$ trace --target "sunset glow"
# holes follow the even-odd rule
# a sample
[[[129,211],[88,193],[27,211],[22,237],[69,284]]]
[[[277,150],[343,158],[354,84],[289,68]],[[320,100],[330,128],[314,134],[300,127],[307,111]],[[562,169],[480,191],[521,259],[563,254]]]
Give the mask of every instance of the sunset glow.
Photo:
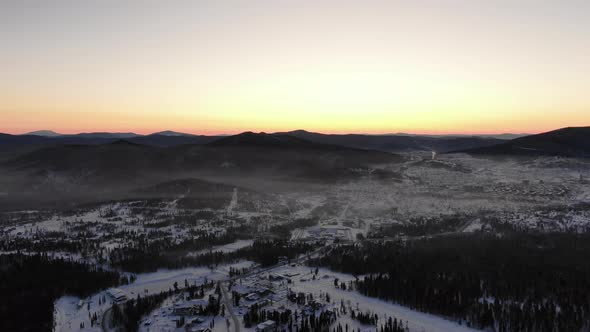
[[[19,133],[46,128],[64,133],[100,131],[132,131],[143,134],[167,129],[198,134],[235,133],[248,130],[272,132],[299,129],[332,133],[356,132],[369,133],[534,133],[567,126],[590,125],[590,30],[587,22],[590,4],[586,1],[504,1],[424,1],[231,1],[183,1],[161,2],[143,1],[105,2],[68,1],[3,3],[0,7],[1,47],[0,57],[0,132]]]

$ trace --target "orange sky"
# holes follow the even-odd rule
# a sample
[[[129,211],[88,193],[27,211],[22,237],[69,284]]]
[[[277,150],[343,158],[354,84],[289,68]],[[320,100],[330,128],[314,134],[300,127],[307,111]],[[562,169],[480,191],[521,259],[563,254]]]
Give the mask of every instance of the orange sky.
[[[271,132],[298,129],[325,132],[393,133],[398,132],[439,134],[452,133],[534,133],[562,127],[590,125],[590,30],[587,23],[589,1],[482,1],[460,0],[380,1],[187,1],[156,2],[148,1],[73,1],[59,0],[0,3],[0,76],[0,132],[21,133],[45,128],[65,133],[100,131],[131,131],[143,134],[167,129],[198,134],[236,133],[247,130]]]

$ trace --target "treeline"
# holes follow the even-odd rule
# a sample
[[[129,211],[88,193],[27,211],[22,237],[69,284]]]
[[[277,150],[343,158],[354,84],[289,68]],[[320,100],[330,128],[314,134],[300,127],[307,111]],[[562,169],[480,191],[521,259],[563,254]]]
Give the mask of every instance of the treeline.
[[[378,316],[379,315],[368,312],[364,313],[359,311],[360,312],[357,312],[353,310],[351,310],[351,318],[356,320],[365,325],[377,325],[378,321]]]
[[[309,315],[302,312],[292,312],[288,309],[283,311],[259,309],[254,305],[243,317],[245,327],[250,328],[258,324],[267,320],[273,320],[277,325],[274,331],[293,332],[325,332],[330,331],[330,327],[335,323],[337,317],[332,311],[324,310],[317,313],[312,311]]]
[[[340,305],[336,312],[337,318],[341,315],[345,315],[350,311],[350,317],[364,325],[372,325],[377,327],[375,332],[405,332],[409,331],[408,324],[404,325],[401,319],[399,320],[395,317],[389,316],[383,317],[383,323],[379,323],[379,316],[369,311],[365,312],[353,309],[350,305],[347,307],[342,299]],[[340,288],[346,287],[344,283],[338,284],[337,278],[334,283],[335,287]],[[342,332],[341,326],[340,326],[333,332]],[[349,330],[347,323],[345,326],[345,332]],[[360,329],[356,330],[360,332]],[[355,332],[353,329],[351,332]]]
[[[233,253],[234,258],[241,258],[251,260],[260,264],[263,266],[269,266],[277,264],[282,257],[289,261],[296,258],[298,255],[306,253],[314,249],[314,245],[302,242],[294,242],[283,240],[256,240],[251,246],[240,249]]]
[[[173,294],[172,290],[168,290],[155,295],[153,295],[142,297],[139,296],[135,299],[129,300],[122,307],[115,303],[112,308],[112,320],[114,325],[120,327],[124,327],[124,330],[130,332],[134,332],[138,330],[141,317],[157,308],[166,298]]]
[[[216,241],[203,241],[209,245],[203,245],[200,239],[184,241],[178,244],[170,244],[168,239],[150,240],[142,237],[135,240],[135,245],[113,249],[109,253],[109,261],[111,265],[131,272],[151,272],[161,268],[176,269],[191,266],[214,266],[225,263],[231,263],[243,259],[247,259],[258,263],[264,266],[270,266],[278,263],[281,258],[292,259],[313,249],[313,245],[300,242],[295,243],[284,240],[257,240],[250,246],[232,252],[210,251],[205,251],[198,254],[187,255],[187,249],[191,247],[188,243],[193,243],[195,250],[206,250]]]
[[[396,302],[414,309],[448,317],[477,328],[490,328],[496,331],[577,331],[590,328],[590,239],[590,235],[564,234],[526,234],[516,233],[500,237],[482,234],[467,236],[442,237],[413,241],[404,244],[396,242],[368,242],[358,245],[343,245],[336,247],[326,255],[314,260],[309,263],[356,275],[369,274],[363,278],[357,278],[353,285],[362,294]]]
[[[94,242],[90,246],[84,241],[77,241],[64,236],[66,235],[60,232],[60,238],[52,234],[38,234],[34,233],[29,237],[12,237],[3,239],[0,243],[0,250],[9,251],[18,251],[22,250],[30,252],[61,251],[75,253],[79,253],[86,250],[88,247],[95,249],[98,247]]]
[[[110,261],[113,266],[118,267],[126,271],[139,273],[156,271],[161,268],[176,269],[192,266],[212,266],[226,262],[232,261],[228,255],[222,252],[206,252],[192,256],[180,255],[177,256],[174,252],[155,252],[150,250],[149,253],[144,252],[137,248],[125,248],[119,250],[114,254],[110,255]]]
[[[39,222],[45,220],[51,216],[53,212],[49,211],[11,211],[15,208],[10,205],[10,212],[0,212],[0,225],[3,225],[5,227],[20,225],[27,223],[32,223]]]
[[[108,252],[108,260],[111,265],[127,271],[136,272],[153,272],[160,268],[167,268],[172,269],[198,265],[215,265],[227,261],[231,261],[230,257],[220,252],[204,252],[199,254],[187,255],[193,252],[203,251],[214,246],[236,242],[239,238],[236,232],[230,230],[220,235],[210,234],[204,231],[194,231],[193,237],[177,242],[170,239],[165,236],[161,236],[156,233],[159,231],[151,232],[151,236],[147,234],[136,234],[130,233],[127,239],[133,243],[123,247],[113,249]]]
[[[380,326],[379,332],[405,332],[409,331],[408,325],[404,326],[402,321],[400,319],[398,322],[397,318],[393,318],[393,320],[390,316],[386,321],[385,323]]]
[[[268,309],[259,308],[257,305],[252,305],[243,317],[244,325],[247,329],[254,327],[258,324],[270,320],[274,321],[276,325],[275,331],[290,332],[356,332],[361,330],[359,329],[355,330],[347,324],[343,326],[339,323],[334,326],[341,314],[346,314],[346,310],[335,311],[322,309],[309,311],[303,310],[299,311]],[[351,318],[356,320],[365,325],[374,325],[376,332],[407,332],[409,328],[396,318],[389,317],[381,324],[377,328],[378,322],[378,318],[377,314],[357,312],[349,309]],[[302,298],[308,298],[304,293]]]
[[[55,300],[64,295],[71,295],[81,297],[86,297],[97,292],[102,289],[118,285],[121,279],[119,273],[80,263],[61,259],[52,259],[44,255],[29,255],[12,254],[8,255],[0,255],[0,291],[2,295],[0,303],[0,331],[50,331],[53,327],[53,304]]]
[[[287,309],[283,311],[273,310],[267,310],[259,308],[255,303],[249,309],[243,316],[243,320],[245,328],[250,328],[262,322],[269,320],[273,320],[276,324],[281,325],[287,324],[292,326],[292,314],[291,310]]]
[[[455,231],[463,225],[473,219],[473,216],[465,214],[457,214],[450,215],[443,215],[435,217],[413,217],[403,223],[397,224],[388,224],[380,225],[371,230],[367,237],[374,238],[394,237],[400,234],[411,236],[422,236],[442,233]]]
[[[231,266],[230,265],[229,272],[229,276],[230,278],[242,275],[244,275],[250,272],[251,271],[251,267],[245,267],[239,268]]]
[[[298,307],[294,310],[284,309],[265,308],[256,304],[251,305],[243,317],[245,328],[251,328],[270,319],[275,323],[274,331],[289,332],[360,332],[359,328],[355,329],[347,324],[336,323],[342,317],[347,316],[363,325],[373,325],[376,332],[408,332],[407,322],[404,326],[401,320],[390,316],[384,316],[381,324],[378,315],[371,312],[362,312],[353,308],[342,300],[339,306],[332,306],[328,291],[315,297],[312,293],[294,292],[289,288],[287,299]],[[330,305],[330,309],[325,305]]]

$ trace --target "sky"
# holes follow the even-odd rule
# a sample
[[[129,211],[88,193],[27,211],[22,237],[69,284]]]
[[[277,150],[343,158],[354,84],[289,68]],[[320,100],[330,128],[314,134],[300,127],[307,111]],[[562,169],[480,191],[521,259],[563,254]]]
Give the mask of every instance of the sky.
[[[330,133],[399,133],[450,134],[535,133],[567,126],[590,126],[590,0],[436,0],[390,1],[259,0],[133,1],[92,0],[0,1],[0,132],[17,133],[46,129],[67,133],[102,131],[131,131],[145,134],[166,129],[199,134],[230,134],[249,130],[269,132],[300,129]]]

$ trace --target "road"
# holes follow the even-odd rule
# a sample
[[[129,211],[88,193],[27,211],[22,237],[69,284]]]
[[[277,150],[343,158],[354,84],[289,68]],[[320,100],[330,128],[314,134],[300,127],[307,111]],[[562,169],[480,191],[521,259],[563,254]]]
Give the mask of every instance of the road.
[[[102,331],[106,332],[110,332],[110,329],[108,323],[109,325],[111,321],[112,307],[111,307],[105,311],[102,316],[101,323],[101,327]]]
[[[113,307],[114,305],[113,303],[112,306],[107,309],[102,315],[101,320],[101,328],[103,332],[107,332],[120,331],[121,329],[120,327],[116,326],[111,326],[112,322]],[[121,310],[123,314],[124,314],[123,310],[125,305],[124,303],[119,305],[122,310]]]
[[[224,302],[227,311],[233,320],[234,332],[240,332],[240,323],[238,319],[235,315],[233,309],[233,305],[228,295],[224,284],[220,282],[220,288],[222,296],[223,304]]]

